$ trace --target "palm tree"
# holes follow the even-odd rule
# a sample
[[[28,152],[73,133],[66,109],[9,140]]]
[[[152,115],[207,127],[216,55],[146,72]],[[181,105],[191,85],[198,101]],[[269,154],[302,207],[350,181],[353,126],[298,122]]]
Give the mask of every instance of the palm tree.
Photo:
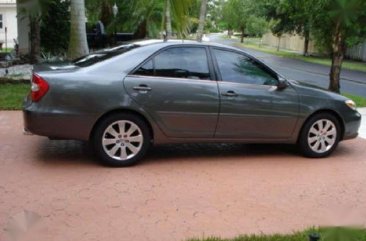
[[[173,26],[177,32],[181,35],[181,37],[185,35],[188,31],[190,26],[189,16],[189,12],[190,8],[192,5],[193,1],[191,0],[165,0],[165,7],[164,24],[164,28],[166,35],[166,39],[167,39],[171,38],[172,34],[172,32]]]
[[[68,52],[68,59],[72,59],[80,57],[89,53],[88,45],[87,42],[85,20],[86,20],[85,15],[85,4],[84,0],[71,0],[70,10],[71,14],[70,38]]]
[[[126,32],[135,32],[135,36],[140,38],[149,37],[157,38],[163,30],[166,32],[170,39],[174,31],[175,32],[182,36],[188,32],[191,25],[191,21],[189,16],[191,6],[195,0],[133,0],[135,1],[127,0],[112,0],[119,6],[124,6],[119,9],[119,13],[116,17],[115,22],[118,30],[119,29]],[[92,22],[98,20],[100,13],[100,0],[87,0],[88,19]],[[105,23],[108,32],[111,28],[111,24]],[[110,3],[113,1],[104,0]]]
[[[171,1],[169,0],[165,0],[165,14],[164,18],[165,22],[165,37],[164,35],[165,40],[170,39],[172,37],[172,33],[171,12]]]
[[[156,37],[160,31],[164,30],[165,39],[170,39],[173,34],[173,30],[182,36],[188,32],[190,26],[189,11],[194,0],[136,0],[131,3],[131,12],[133,12],[132,16],[126,21],[124,23],[125,27],[127,25],[138,27],[138,32],[145,32],[140,30],[140,28],[147,31],[147,35],[150,37]]]
[[[22,19],[24,23],[28,22],[29,24],[30,55],[30,59],[31,63],[36,63],[40,61],[41,46],[40,33],[40,24],[42,17],[48,14],[48,8],[52,0],[18,0],[17,2],[18,14],[18,18]]]
[[[200,12],[199,23],[197,31],[197,38],[196,36],[197,41],[202,41],[203,33],[204,29],[205,21],[207,10],[207,0],[202,0],[201,3]]]

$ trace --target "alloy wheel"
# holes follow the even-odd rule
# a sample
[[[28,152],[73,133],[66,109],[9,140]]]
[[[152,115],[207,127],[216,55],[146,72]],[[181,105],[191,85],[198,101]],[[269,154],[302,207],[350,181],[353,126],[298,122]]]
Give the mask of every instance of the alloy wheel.
[[[334,123],[331,121],[327,119],[320,119],[313,123],[309,130],[307,140],[309,146],[311,150],[317,153],[324,153],[328,151],[333,147],[336,142],[337,138],[337,129]]]
[[[140,151],[142,147],[144,139],[141,129],[134,123],[130,121],[126,120],[119,120],[109,125],[105,130],[102,137],[102,145],[105,152],[108,156],[118,161],[125,161],[130,159],[136,156]]]

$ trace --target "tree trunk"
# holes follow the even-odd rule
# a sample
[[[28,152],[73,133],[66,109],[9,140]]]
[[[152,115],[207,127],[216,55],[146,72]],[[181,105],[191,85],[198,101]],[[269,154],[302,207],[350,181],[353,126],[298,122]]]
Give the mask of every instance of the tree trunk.
[[[243,27],[241,27],[241,43],[244,43],[245,32],[245,28]]]
[[[166,0],[165,3],[165,35],[164,39],[165,41],[169,39],[171,39],[172,35],[172,31],[171,14],[171,5],[170,0]]]
[[[340,21],[338,21],[336,25],[335,34],[333,38],[332,45],[332,63],[330,71],[330,77],[329,90],[338,93],[340,93],[340,77],[342,64],[344,56],[345,48],[345,43],[340,28]]]
[[[199,22],[197,33],[197,41],[201,42],[202,40],[204,29],[206,16],[207,10],[207,0],[202,0],[201,3],[200,13]]]
[[[304,50],[303,54],[304,56],[308,56],[308,52],[310,39],[310,35],[309,31],[305,31],[304,36],[305,40],[304,41]]]
[[[281,50],[280,49],[280,46],[281,36],[278,36],[278,40],[277,51]]]
[[[338,93],[340,93],[340,78],[341,68],[343,60],[343,54],[339,53],[333,53],[332,62],[330,73],[330,77],[329,90]]]
[[[134,38],[137,39],[142,39],[146,38],[148,34],[147,29],[147,21],[145,18],[138,26],[138,27],[135,33],[134,34]]]
[[[228,26],[228,37],[231,38],[233,33],[232,27],[229,25]]]
[[[29,17],[30,29],[30,37],[29,35],[30,43],[30,62],[34,64],[39,62],[40,58],[40,23],[38,18],[36,17]]]
[[[71,0],[70,11],[71,15],[70,38],[68,52],[68,59],[74,59],[80,57],[89,53],[88,45],[87,40],[86,34],[85,13],[85,4],[84,0]]]

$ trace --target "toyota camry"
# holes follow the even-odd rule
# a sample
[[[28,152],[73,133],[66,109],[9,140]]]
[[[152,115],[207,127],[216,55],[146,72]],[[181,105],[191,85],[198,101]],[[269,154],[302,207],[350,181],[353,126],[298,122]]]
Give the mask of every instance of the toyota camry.
[[[201,142],[285,143],[297,144],[302,154],[308,157],[325,157],[332,153],[340,141],[355,138],[358,134],[361,118],[353,101],[340,95],[304,83],[288,80],[258,60],[239,49],[218,44],[174,40],[165,42],[158,40],[146,40],[96,52],[67,63],[59,64],[41,64],[34,67],[30,93],[26,98],[24,104],[24,124],[26,132],[48,137],[52,139],[68,139],[90,141],[99,159],[105,164],[115,166],[127,166],[135,164],[143,157],[152,144]]]

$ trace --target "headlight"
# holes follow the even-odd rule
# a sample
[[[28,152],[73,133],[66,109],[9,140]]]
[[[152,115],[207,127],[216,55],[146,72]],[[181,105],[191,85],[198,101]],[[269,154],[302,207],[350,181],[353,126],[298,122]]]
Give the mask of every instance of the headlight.
[[[348,107],[354,110],[356,110],[356,105],[354,101],[350,100],[346,100],[345,103]]]

